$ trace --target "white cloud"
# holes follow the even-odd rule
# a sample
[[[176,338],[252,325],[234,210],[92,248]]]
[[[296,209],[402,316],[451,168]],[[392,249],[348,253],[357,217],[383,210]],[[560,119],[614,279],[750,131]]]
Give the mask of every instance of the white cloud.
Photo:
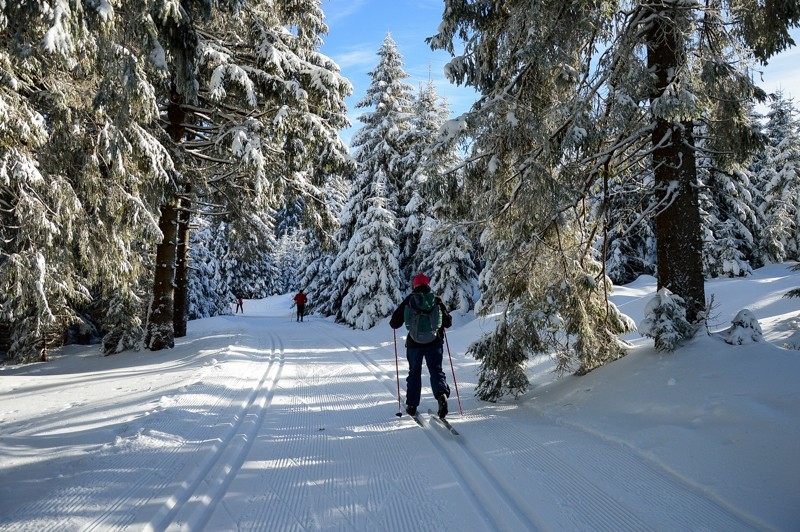
[[[377,49],[372,43],[368,44],[363,44],[350,48],[346,51],[334,54],[332,58],[343,70],[361,67],[367,67],[370,69],[378,64]]]
[[[329,27],[344,19],[348,18],[359,12],[364,5],[368,3],[368,0],[324,0],[322,7],[326,17],[325,22]]]

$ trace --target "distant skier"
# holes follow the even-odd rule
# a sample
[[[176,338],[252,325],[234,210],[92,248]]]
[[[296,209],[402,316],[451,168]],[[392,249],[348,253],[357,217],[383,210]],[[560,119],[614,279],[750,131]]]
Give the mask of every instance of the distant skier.
[[[413,280],[413,291],[399,306],[393,313],[389,324],[394,330],[405,324],[408,330],[406,341],[407,358],[409,365],[409,373],[406,379],[407,385],[406,412],[415,415],[420,402],[422,381],[421,377],[423,358],[427,364],[432,390],[438,404],[438,416],[444,419],[448,412],[447,399],[451,393],[442,366],[444,329],[452,326],[452,318],[440,298],[431,291],[429,278],[421,272]]]
[[[297,322],[303,322],[305,306],[308,300],[302,289],[293,298],[295,302],[297,309]]]
[[[237,303],[236,304],[236,308],[235,313],[239,313],[240,309],[243,314],[243,296],[241,293],[237,293],[236,298]]]

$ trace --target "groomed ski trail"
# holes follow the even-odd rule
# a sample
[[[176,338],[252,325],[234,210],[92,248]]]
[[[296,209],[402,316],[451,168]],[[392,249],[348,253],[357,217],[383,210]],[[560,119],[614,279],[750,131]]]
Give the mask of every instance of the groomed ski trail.
[[[451,416],[461,436],[454,436],[427,419],[421,430],[405,413],[399,418],[393,344],[372,340],[392,331],[371,331],[358,336],[326,319],[287,324],[283,316],[250,314],[217,319],[218,331],[206,331],[216,349],[169,361],[148,371],[184,371],[185,382],[176,381],[169,390],[153,390],[143,397],[151,406],[135,418],[113,419],[118,397],[83,407],[77,398],[71,409],[86,418],[107,410],[107,432],[117,435],[113,443],[86,448],[71,484],[48,488],[34,501],[0,518],[2,530],[109,530],[540,530],[583,530],[632,531],[661,529],[756,530],[761,526],[632,449],[579,427],[564,426],[546,416],[517,420],[512,409],[474,401],[467,377],[465,416]],[[47,420],[30,420],[6,430],[10,439],[48,434]],[[424,382],[422,406],[434,400]],[[404,395],[405,363],[400,363],[401,391]]]

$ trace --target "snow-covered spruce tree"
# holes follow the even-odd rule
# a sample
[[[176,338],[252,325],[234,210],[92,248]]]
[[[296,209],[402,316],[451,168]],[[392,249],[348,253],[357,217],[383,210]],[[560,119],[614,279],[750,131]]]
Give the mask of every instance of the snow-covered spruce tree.
[[[658,351],[674,351],[682,341],[691,335],[694,327],[686,318],[686,305],[683,298],[662,287],[646,306],[643,321],[638,324],[638,331],[643,335],[655,339],[655,346]]]
[[[222,258],[226,256],[228,247],[225,224],[220,224],[217,218],[199,215],[194,217],[194,223],[198,227],[191,233],[190,248],[190,263],[188,285],[188,301],[187,318],[190,320],[223,315],[231,313],[232,290],[227,284],[222,265]]]
[[[285,194],[286,198],[286,204],[278,210],[275,216],[275,227],[276,237],[279,239],[290,233],[294,232],[301,228],[302,224],[303,203],[303,199],[291,193]]]
[[[358,220],[353,237],[349,240],[346,255],[344,272],[337,278],[337,283],[346,283],[349,287],[342,300],[341,313],[343,320],[354,328],[369,329],[393,311],[404,297],[398,288],[401,284],[398,257],[397,233],[395,217],[384,195],[387,188],[385,176],[378,174],[364,199],[368,207],[366,214]]]
[[[86,305],[89,293],[99,293],[106,307],[104,328],[122,330],[114,340],[103,344],[114,350],[131,347],[141,327],[141,284],[143,270],[150,262],[143,249],[160,236],[154,219],[164,186],[170,181],[172,161],[161,143],[163,131],[152,125],[158,116],[153,97],[154,70],[139,45],[124,28],[141,27],[140,20],[150,20],[154,6],[143,6],[118,12],[108,3],[83,4],[10,2],[0,8],[0,135],[0,160],[0,200],[4,214],[0,277],[4,292],[16,295],[5,302],[13,311],[0,318],[9,321],[16,337],[11,353],[19,362],[36,359],[49,329],[58,334],[75,316],[74,307]],[[163,29],[173,22],[159,18],[161,24],[148,32],[147,42],[155,42]]]
[[[281,275],[276,259],[276,252],[279,247],[278,242],[274,235],[274,229],[271,213],[267,212],[260,215],[252,215],[246,219],[236,219],[228,224],[228,252],[222,265],[227,284],[235,293],[239,293],[248,298],[262,298],[279,293],[282,287]]]
[[[742,309],[737,314],[732,321],[729,329],[720,333],[720,335],[726,343],[733,345],[739,345],[748,344],[756,342],[764,342],[763,331],[758,320],[752,312],[748,309]]]
[[[276,263],[278,274],[277,282],[274,290],[276,294],[284,294],[290,292],[296,292],[299,288],[303,288],[300,283],[299,275],[300,261],[301,263],[300,255],[304,246],[300,231],[295,231],[282,236],[278,243],[277,253],[275,255]]]
[[[559,351],[562,367],[583,373],[624,354],[615,337],[629,326],[606,300],[609,283],[591,254],[589,239],[594,231],[585,225],[586,213],[580,208],[583,195],[600,171],[586,164],[616,168],[618,153],[611,149],[593,161],[603,139],[614,139],[612,124],[592,124],[591,106],[586,96],[580,94],[574,85],[590,73],[581,71],[585,41],[610,22],[592,8],[571,10],[575,6],[506,4],[494,11],[449,1],[440,34],[430,41],[436,46],[451,50],[454,35],[469,36],[465,54],[452,60],[447,70],[453,80],[475,86],[483,95],[470,111],[446,129],[454,135],[475,137],[460,193],[473,203],[472,217],[485,228],[481,239],[487,264],[481,274],[481,301],[477,311],[485,313],[501,310],[498,327],[501,337],[489,336],[469,348],[481,361],[479,397],[496,401],[502,393],[521,394],[527,384],[523,365],[529,355]],[[636,109],[622,108],[612,118],[625,123]],[[624,136],[616,139],[620,152],[637,144]],[[554,323],[560,324],[563,335],[551,332]]]
[[[404,186],[409,174],[407,137],[412,126],[411,113],[413,102],[412,87],[403,81],[409,76],[403,71],[401,57],[394,41],[388,33],[377,54],[379,58],[377,66],[369,73],[371,81],[364,97],[356,106],[367,110],[357,118],[363,125],[354,135],[351,143],[356,167],[355,174],[348,198],[339,218],[340,225],[336,233],[336,240],[339,246],[337,256],[331,265],[333,282],[326,296],[328,300],[327,306],[339,321],[346,321],[342,301],[351,289],[354,279],[348,272],[350,261],[350,244],[368,211],[373,207],[369,198],[373,197],[377,179],[383,179],[381,196],[385,202],[384,208],[391,210],[396,227],[404,227],[405,215],[401,212],[403,204],[398,195]]]
[[[656,271],[655,235],[652,217],[652,212],[657,204],[652,191],[652,176],[647,172],[636,173],[638,179],[633,176],[626,176],[622,179],[605,180],[595,189],[589,199],[595,210],[593,216],[602,222],[602,231],[598,232],[594,245],[601,257],[605,258],[605,273],[616,284],[626,284],[635,280],[641,275],[654,275]]]
[[[338,252],[337,237],[338,223],[335,227],[332,232],[321,228],[316,231],[305,230],[306,234],[305,238],[306,244],[301,254],[301,263],[298,274],[300,285],[309,296],[309,302],[306,307],[308,312],[315,312],[325,315],[334,315],[333,303],[338,292],[335,288],[332,266]],[[350,181],[337,173],[326,175],[325,182],[326,201],[332,213],[341,213],[347,201],[350,185]]]
[[[406,143],[409,147],[404,166],[411,169],[411,174],[406,181],[400,194],[405,222],[401,233],[400,250],[401,271],[403,279],[410,281],[420,270],[421,257],[417,255],[417,250],[423,237],[423,229],[429,218],[435,215],[432,208],[442,195],[438,182],[443,179],[442,174],[457,164],[457,157],[452,145],[434,146],[440,129],[451,114],[446,102],[436,93],[434,83],[430,81],[420,87],[413,108],[412,127],[407,134]]]
[[[747,154],[750,142],[744,104],[762,92],[753,85],[748,67],[752,49],[761,60],[791,44],[787,28],[799,20],[796,4],[762,7],[755,1],[701,5],[676,1],[608,2],[602,6],[580,2],[470,2],[446,0],[442,24],[430,44],[453,53],[455,37],[465,42],[465,51],[450,62],[446,70],[453,80],[477,88],[482,97],[452,131],[476,137],[472,162],[492,171],[468,173],[467,193],[488,194],[488,204],[475,214],[499,233],[516,262],[537,263],[530,250],[540,250],[537,240],[553,242],[553,231],[576,242],[597,233],[583,211],[582,202],[599,180],[621,178],[643,163],[651,167],[660,206],[655,210],[659,286],[667,287],[687,299],[690,320],[694,320],[705,305],[693,132],[695,122],[704,121],[709,133],[708,149],[730,157],[717,157],[720,165]],[[537,285],[531,265],[504,276],[493,275],[510,312],[522,311],[518,300],[544,292],[526,285]],[[571,334],[606,332],[608,361],[621,352],[614,344],[617,332],[602,311],[581,322],[588,325]],[[585,256],[575,254],[547,280],[554,285],[587,274]],[[604,361],[593,357],[578,370],[586,371]],[[602,300],[604,283],[598,278],[596,297]],[[493,267],[506,263],[506,257],[493,263]]]
[[[431,285],[448,310],[464,315],[472,309],[475,301],[474,284],[477,279],[474,262],[472,257],[473,246],[463,225],[440,222],[430,217],[424,225],[418,252],[420,259],[418,271],[427,272],[431,280]]]
[[[309,298],[306,308],[307,313],[325,313],[326,295],[332,282],[330,271],[330,266],[334,259],[334,255],[331,251],[324,248],[322,243],[308,231],[306,231],[305,244],[300,253],[301,260],[297,272],[298,287],[302,288]]]
[[[353,90],[335,64],[319,52],[321,35],[326,32],[319,0],[281,0],[218,5],[219,9],[198,24],[186,37],[196,37],[196,53],[190,66],[197,71],[199,87],[196,95],[180,92],[171,96],[165,111],[175,141],[196,171],[183,171],[188,186],[180,187],[184,210],[194,196],[225,205],[229,212],[250,223],[269,207],[275,209],[285,205],[284,192],[304,199],[306,219],[331,226],[334,218],[326,209],[323,194],[313,178],[319,170],[329,171],[349,165],[346,147],[336,132],[348,124],[343,98]],[[151,313],[148,348],[156,349],[172,345],[169,312],[171,290],[168,283],[158,282],[154,304],[163,315]],[[175,218],[176,201],[162,205],[162,232]],[[172,239],[166,237],[160,246],[165,247],[163,264],[169,269],[175,256]]]
[[[765,130],[768,143],[758,163],[759,169],[757,180],[763,199],[759,209],[763,222],[763,232],[759,241],[760,255],[764,263],[778,263],[783,261],[800,259],[800,178],[800,123],[791,98],[786,98],[780,91],[771,103]]]
[[[756,237],[754,233],[759,228],[759,217],[755,207],[758,193],[751,184],[749,172],[744,168],[736,168],[731,173],[719,171],[711,158],[705,158],[700,161],[698,169],[698,179],[701,187],[699,195],[703,235],[703,254],[704,276],[711,278],[725,276],[731,277],[749,275],[752,271],[751,261],[755,255]]]

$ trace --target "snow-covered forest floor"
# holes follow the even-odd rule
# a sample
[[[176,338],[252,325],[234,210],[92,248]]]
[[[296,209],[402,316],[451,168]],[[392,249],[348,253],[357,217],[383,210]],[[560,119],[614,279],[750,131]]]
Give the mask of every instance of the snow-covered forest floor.
[[[718,305],[715,329],[726,329],[736,312],[747,306],[758,317],[768,343],[732,346],[704,333],[675,354],[656,354],[651,341],[631,334],[632,349],[627,357],[582,377],[553,378],[553,361],[542,356],[530,365],[531,388],[525,396],[492,404],[475,399],[477,363],[464,355],[469,344],[492,326],[489,320],[458,316],[448,335],[464,413],[461,417],[454,393],[449,418],[462,436],[452,436],[423,415],[424,429],[406,415],[399,419],[392,333],[385,320],[369,331],[358,331],[312,316],[298,324],[291,315],[290,296],[245,302],[245,314],[189,322],[189,334],[170,350],[101,356],[98,347],[69,347],[55,354],[51,363],[3,367],[0,371],[0,529],[5,530],[415,530],[800,530],[800,352],[777,347],[800,328],[799,300],[780,297],[800,282],[800,274],[777,264],[759,270],[750,278],[710,281],[706,288]],[[655,286],[653,278],[616,289],[613,300],[636,321]],[[424,371],[423,409],[435,406]],[[401,389],[406,365],[399,345]]]

